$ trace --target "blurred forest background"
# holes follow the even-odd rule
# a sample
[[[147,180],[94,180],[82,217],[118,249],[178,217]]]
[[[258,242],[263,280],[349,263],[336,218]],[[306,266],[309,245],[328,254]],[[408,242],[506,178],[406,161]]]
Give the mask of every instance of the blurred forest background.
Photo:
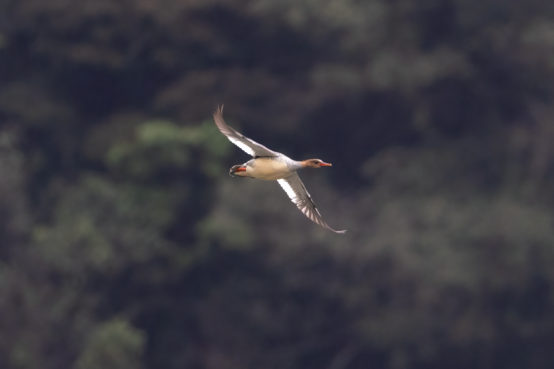
[[[412,369],[533,369],[554,367],[554,104],[554,1],[545,0],[0,0],[0,369],[181,369]],[[319,227],[302,215],[276,183],[229,178],[228,168],[249,158],[220,134],[210,116],[218,104],[224,103],[226,122],[253,139],[297,159],[317,157],[334,164],[332,168],[300,173],[327,222],[336,229],[349,229],[343,237]]]

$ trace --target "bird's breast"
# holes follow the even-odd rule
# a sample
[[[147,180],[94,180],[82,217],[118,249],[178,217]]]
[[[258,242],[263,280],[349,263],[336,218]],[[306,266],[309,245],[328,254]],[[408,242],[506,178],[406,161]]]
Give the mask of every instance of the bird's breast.
[[[250,161],[247,166],[247,173],[251,176],[258,179],[265,180],[275,180],[285,178],[291,175],[291,171],[290,169],[283,160],[279,160],[279,158],[270,158],[260,157],[262,158],[257,158]]]

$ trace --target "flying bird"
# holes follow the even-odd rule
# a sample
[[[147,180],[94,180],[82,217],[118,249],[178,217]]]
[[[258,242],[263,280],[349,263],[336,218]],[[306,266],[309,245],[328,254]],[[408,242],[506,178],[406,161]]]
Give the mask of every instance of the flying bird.
[[[296,172],[303,168],[318,168],[333,165],[318,159],[310,159],[302,161],[296,161],[280,153],[273,151],[258,143],[246,137],[226,124],[222,115],[223,107],[218,107],[214,114],[214,119],[217,126],[222,133],[233,143],[254,158],[241,165],[236,165],[231,168],[229,173],[232,177],[236,176],[254,178],[264,180],[276,180],[281,186],[290,198],[293,203],[312,221],[334,232],[344,234],[346,230],[337,231],[333,229],[324,222],[310,195]]]

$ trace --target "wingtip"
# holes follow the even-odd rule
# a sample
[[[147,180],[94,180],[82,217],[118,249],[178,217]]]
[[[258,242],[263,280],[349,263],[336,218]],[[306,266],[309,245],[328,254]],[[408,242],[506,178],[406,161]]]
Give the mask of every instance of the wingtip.
[[[213,114],[215,116],[213,117],[218,116],[222,116],[224,105],[223,103],[220,107],[219,104]]]
[[[343,230],[339,231],[332,230],[336,233],[340,234],[344,234],[348,231],[347,230]]]

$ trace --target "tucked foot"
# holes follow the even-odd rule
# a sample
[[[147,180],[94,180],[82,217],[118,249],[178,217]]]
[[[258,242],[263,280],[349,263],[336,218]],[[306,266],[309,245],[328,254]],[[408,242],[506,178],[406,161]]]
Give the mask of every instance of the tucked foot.
[[[234,165],[230,170],[229,175],[233,177],[235,177],[235,173],[240,172],[245,172],[247,168],[241,165]]]

